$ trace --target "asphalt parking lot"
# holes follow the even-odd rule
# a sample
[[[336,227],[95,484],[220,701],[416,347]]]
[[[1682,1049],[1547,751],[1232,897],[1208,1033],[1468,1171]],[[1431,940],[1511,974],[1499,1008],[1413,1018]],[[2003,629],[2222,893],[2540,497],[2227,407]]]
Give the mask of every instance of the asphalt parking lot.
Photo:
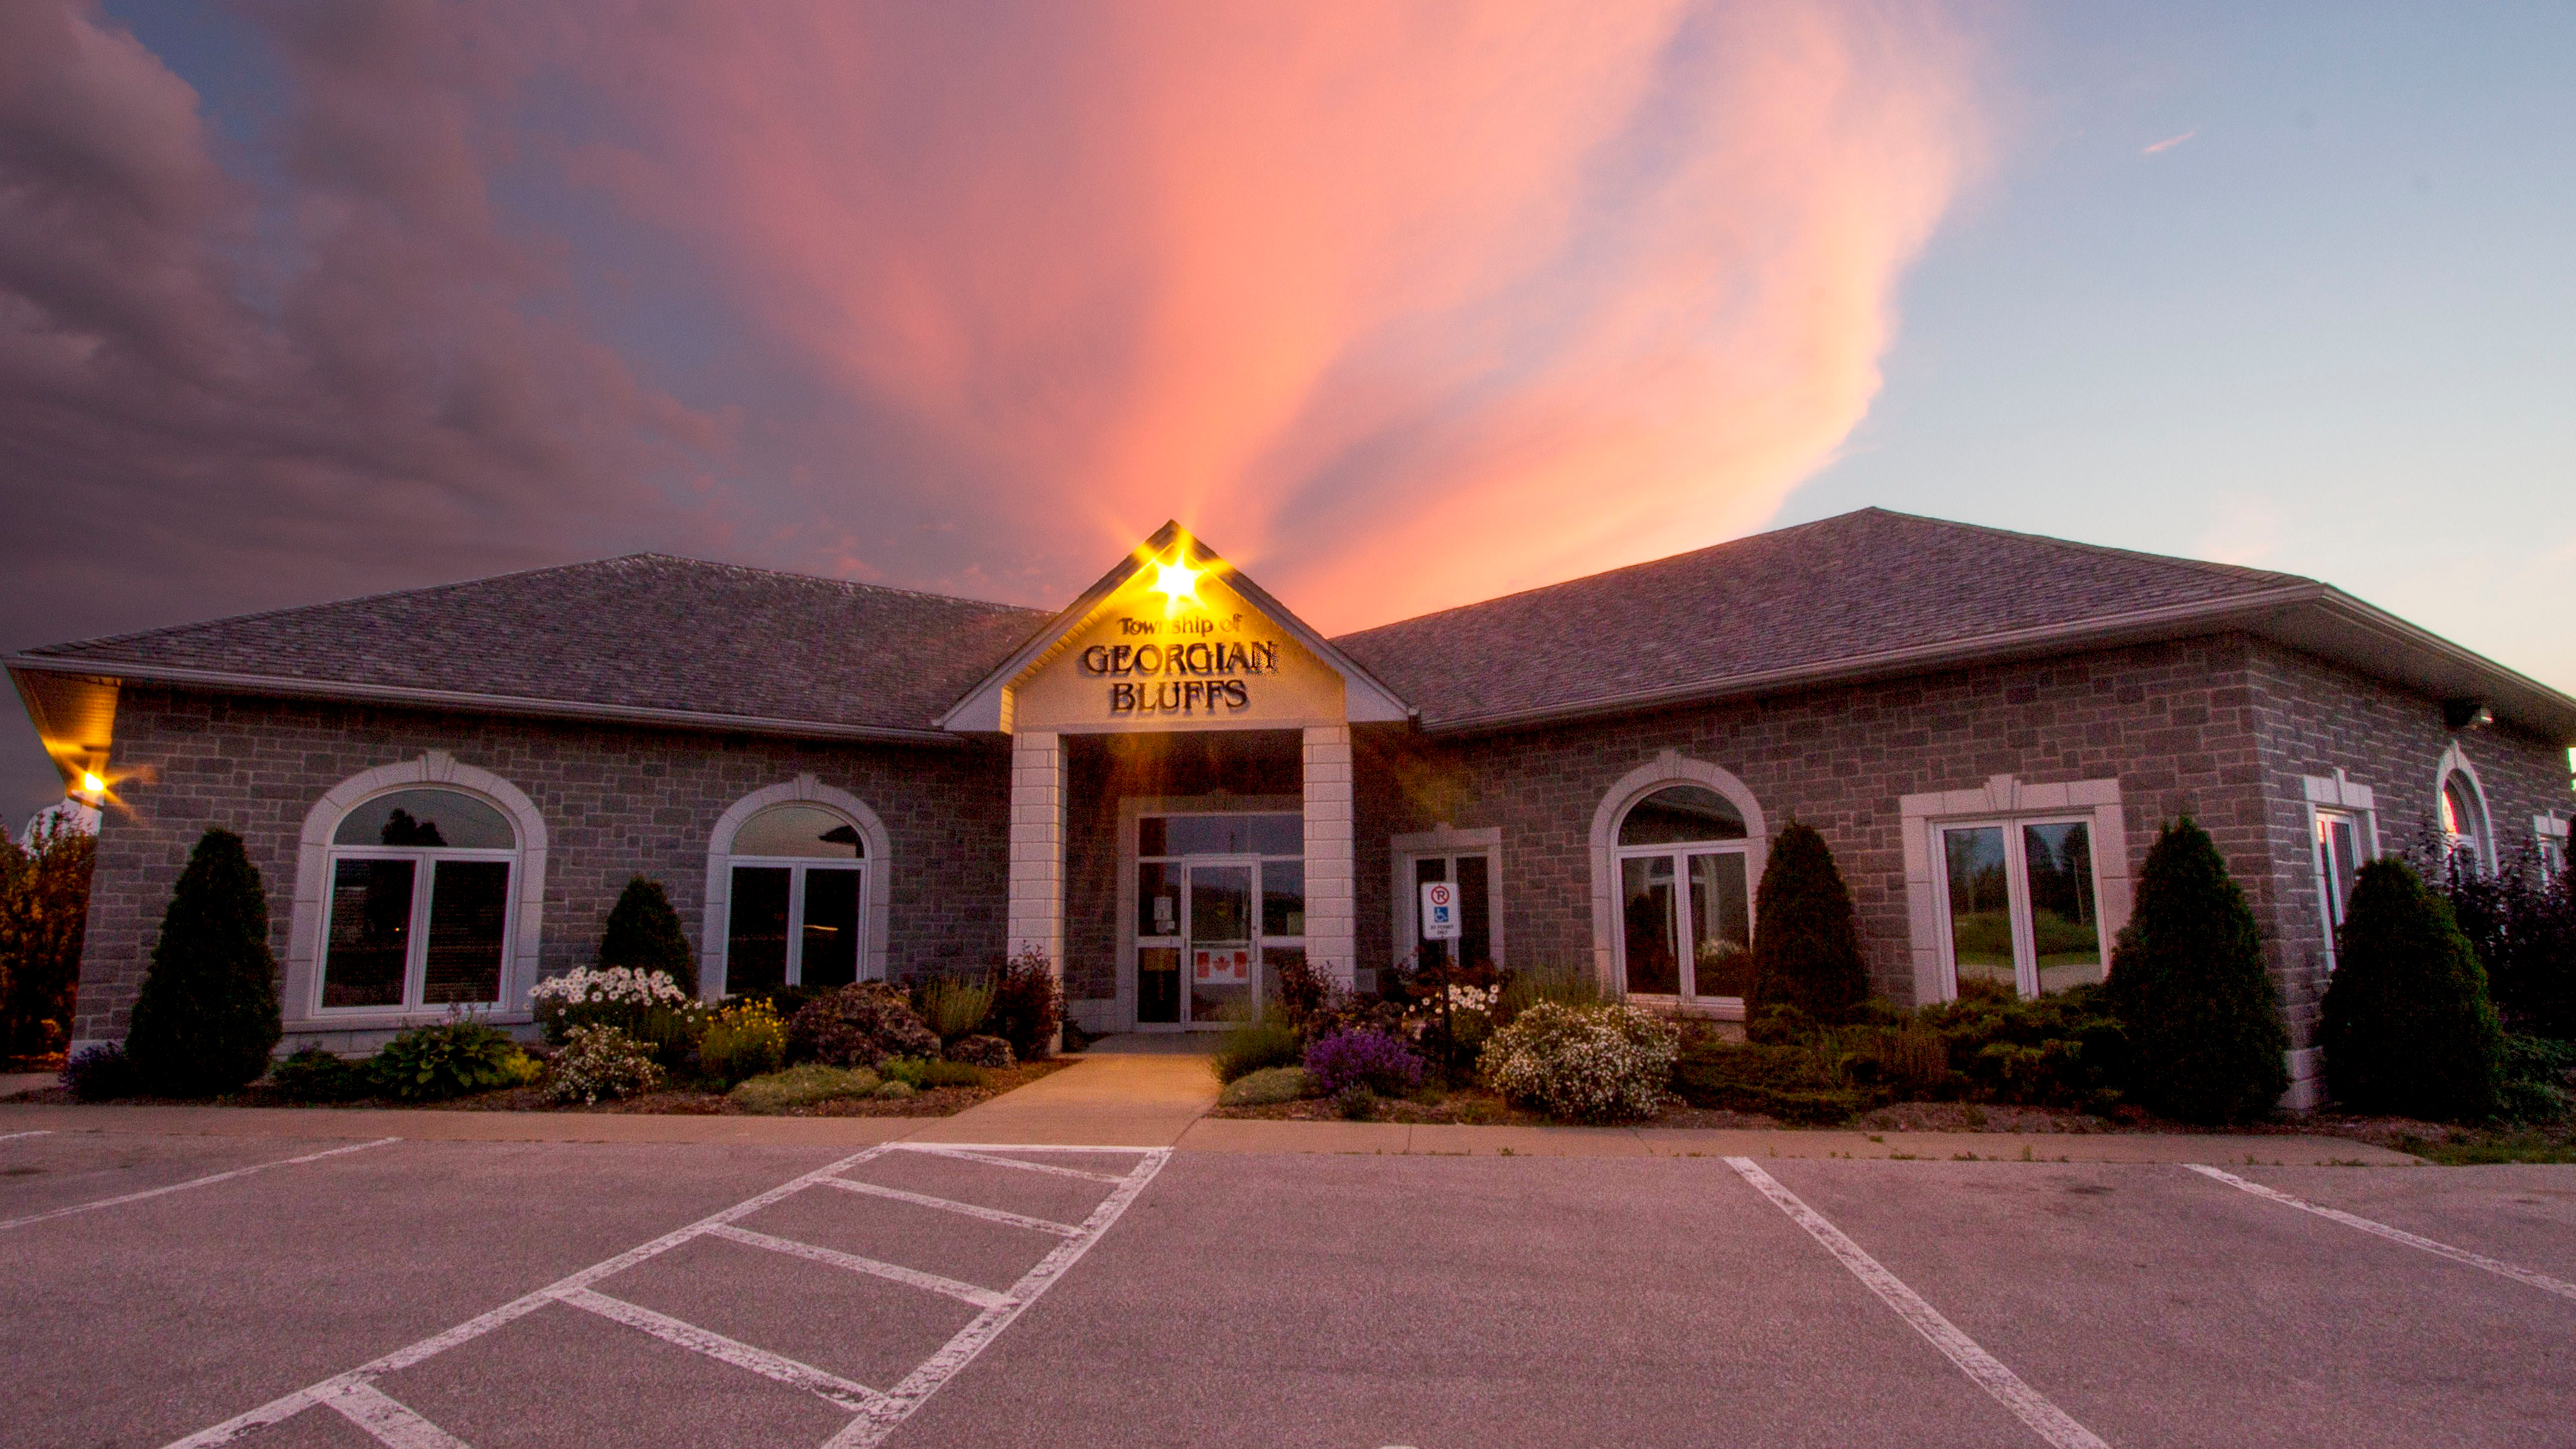
[[[267,1446],[1276,1445],[2526,1445],[2576,1442],[2576,1168],[2229,1168],[2237,1177],[2349,1215],[2371,1231],[2172,1164],[1456,1157],[798,1146],[373,1141],[62,1132],[0,1139],[0,1257],[12,1303],[0,1446]]]

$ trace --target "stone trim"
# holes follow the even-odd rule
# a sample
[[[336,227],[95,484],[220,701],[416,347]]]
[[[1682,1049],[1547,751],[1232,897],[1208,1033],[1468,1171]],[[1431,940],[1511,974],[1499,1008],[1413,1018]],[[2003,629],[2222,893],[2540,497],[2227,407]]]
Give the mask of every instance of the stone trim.
[[[2115,778],[2026,786],[2011,774],[1997,774],[1981,788],[1907,794],[1900,798],[1901,832],[1915,998],[1920,1004],[1955,999],[1955,981],[1950,969],[1938,874],[1935,867],[1938,827],[1953,821],[2091,814],[2091,842],[2106,968],[2112,942],[2131,914],[2135,898],[2120,781]]]
[[[1032,948],[1043,953],[1061,984],[1064,952],[1065,822],[1066,768],[1061,734],[1049,731],[1023,731],[1012,736],[1012,772],[1006,950],[1012,957]]]
[[[508,934],[510,948],[502,966],[501,1007],[490,1019],[507,1024],[532,1020],[525,1003],[539,971],[548,835],[543,817],[529,796],[500,775],[460,762],[442,751],[427,751],[419,757],[364,770],[326,791],[305,816],[299,838],[281,1006],[284,1025],[289,1034],[319,1030],[395,1030],[443,1019],[447,1010],[321,1012],[318,1006],[330,843],[342,820],[365,800],[403,788],[436,787],[480,797],[509,816],[518,840]]]
[[[824,806],[847,817],[862,836],[863,859],[860,871],[867,934],[860,966],[860,979],[886,980],[891,922],[891,836],[878,815],[863,801],[847,791],[823,784],[809,773],[744,794],[718,818],[708,836],[699,984],[701,999],[715,1002],[725,994],[732,847],[742,826],[760,811],[778,803],[803,802]]]
[[[1394,835],[1389,838],[1390,904],[1390,962],[1401,963],[1409,957],[1418,935],[1418,896],[1412,876],[1414,861],[1420,857],[1482,854],[1486,860],[1490,896],[1489,917],[1493,962],[1498,968],[1508,966],[1504,924],[1506,917],[1500,827],[1459,830],[1442,820],[1431,831]]]
[[[1303,732],[1303,807],[1306,874],[1306,948],[1309,966],[1348,989],[1355,981],[1357,942],[1353,767],[1350,728],[1346,724],[1307,726]]]
[[[1616,933],[1620,927],[1616,832],[1627,811],[1639,800],[1668,785],[1691,784],[1710,788],[1737,806],[1745,821],[1747,833],[1747,871],[1755,893],[1766,865],[1770,832],[1759,799],[1741,779],[1722,767],[1665,749],[1612,784],[1595,809],[1589,836],[1595,974],[1609,992],[1625,995],[1617,970]]]

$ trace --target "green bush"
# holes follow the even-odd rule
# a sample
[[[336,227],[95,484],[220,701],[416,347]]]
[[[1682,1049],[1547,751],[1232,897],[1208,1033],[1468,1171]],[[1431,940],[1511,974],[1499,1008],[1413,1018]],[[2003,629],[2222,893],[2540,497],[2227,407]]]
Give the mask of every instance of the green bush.
[[[1562,1118],[1584,1121],[1630,1120],[1652,1116],[1665,1102],[1677,1050],[1677,1032],[1671,1024],[1634,1007],[1617,1003],[1581,1009],[1540,1001],[1491,1035],[1480,1063],[1487,1082],[1509,1101]]]
[[[1928,1007],[1915,1014],[1912,1029],[1933,1035],[1941,1044],[1948,1094],[1989,1102],[2073,1108],[2100,1114],[2121,1103],[2128,1078],[2130,1040],[2127,1028],[2108,1011],[2105,987],[2084,986],[2029,999],[1985,995]],[[1907,1049],[1893,1046],[1887,1053],[1890,1086],[1909,1093],[1922,1090],[1896,1080],[1897,1059]]]
[[[917,1095],[919,1089],[909,1082],[899,1079],[889,1079],[882,1082],[870,1096],[878,1100],[907,1100]]]
[[[281,1097],[293,1102],[334,1103],[360,1099],[374,1094],[379,1088],[367,1063],[352,1062],[321,1047],[307,1047],[273,1064],[266,1079],[273,1090]]]
[[[2163,828],[2138,872],[2133,915],[2116,940],[2105,997],[2113,1015],[2127,1026],[2130,1097],[2158,1113],[2187,1121],[2212,1123],[2268,1116],[2288,1084],[2284,1057],[2289,1041],[2252,912],[2207,833],[2186,817]]]
[[[608,916],[598,950],[598,966],[604,970],[622,967],[639,972],[665,971],[690,997],[697,994],[696,958],[687,941],[681,922],[660,883],[640,875],[630,878]]]
[[[574,1028],[543,1070],[545,1096],[560,1105],[577,1100],[591,1106],[603,1099],[647,1093],[659,1087],[665,1078],[649,1046],[614,1026],[588,1025]]]
[[[868,1068],[842,1069],[813,1063],[749,1079],[733,1087],[727,1099],[743,1111],[762,1114],[776,1114],[832,1100],[866,1097],[875,1092],[883,1080]]]
[[[1506,1023],[1534,1005],[1545,1002],[1576,1009],[1600,1006],[1605,999],[1597,974],[1588,967],[1552,963],[1511,971],[1504,979],[1493,1015],[1498,1024]]]
[[[765,1002],[751,1001],[728,1006],[717,1012],[709,1021],[698,1042],[699,1064],[704,1074],[730,1085],[779,1070],[784,1063],[787,1025]]]
[[[1303,1034],[1278,1010],[1270,1010],[1231,1021],[1221,1036],[1209,1061],[1220,1083],[1231,1083],[1255,1071],[1296,1065],[1301,1061],[1304,1043]]]
[[[1830,1055],[1803,1045],[1736,1043],[1705,1037],[1693,1040],[1680,1054],[1672,1074],[1676,1095],[1692,1106],[1770,1115],[1791,1122],[1820,1125],[1838,1123],[1879,1103],[1878,1095],[1839,1078]]]
[[[2565,1121],[2576,1105],[2576,1041],[2509,1033],[2505,1039],[2505,1074],[2500,1114],[2525,1124]]]
[[[913,995],[914,1009],[945,1044],[977,1033],[991,1012],[996,990],[992,984],[944,974],[926,977],[916,983]]]
[[[1219,1104],[1225,1106],[1267,1105],[1297,1100],[1309,1095],[1309,1081],[1304,1069],[1296,1066],[1273,1066],[1243,1074],[1231,1081],[1220,1093]]]
[[[402,1032],[378,1050],[368,1073],[386,1094],[412,1101],[440,1100],[529,1083],[538,1076],[538,1067],[507,1034],[482,1023],[460,1019]]]
[[[883,1080],[900,1082],[917,1091],[940,1087],[961,1086],[971,1087],[984,1085],[984,1070],[967,1063],[927,1058],[890,1058],[877,1063],[876,1072]]]
[[[125,1051],[145,1088],[175,1096],[203,1097],[237,1089],[263,1075],[282,1031],[264,888],[238,834],[215,828],[200,838],[175,886],[132,1015]]]
[[[1753,1013],[1775,1004],[1795,1006],[1820,1021],[1840,1021],[1868,996],[1868,977],[1860,951],[1852,897],[1827,844],[1818,830],[1792,819],[1772,842],[1755,903],[1753,982],[1747,1005]]]
[[[2389,858],[2362,866],[2352,892],[2334,974],[2325,997],[2320,1037],[2328,1089],[2349,1110],[2444,1120],[2483,1120],[2500,1109],[2506,1062],[2504,1038],[2474,948],[2455,923],[2450,908],[2403,862]]]
[[[92,834],[57,826],[37,834],[24,849],[0,830],[0,1056],[40,1056],[63,1050],[68,1043],[96,846]]]

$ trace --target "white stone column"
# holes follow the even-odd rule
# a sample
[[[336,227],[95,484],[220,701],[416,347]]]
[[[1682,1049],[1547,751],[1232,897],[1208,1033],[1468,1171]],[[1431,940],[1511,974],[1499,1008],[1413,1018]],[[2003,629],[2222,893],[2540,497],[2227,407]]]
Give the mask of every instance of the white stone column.
[[[1318,972],[1348,988],[1353,983],[1356,960],[1356,922],[1353,777],[1349,726],[1344,725],[1306,727],[1303,739],[1303,807],[1306,886],[1305,936],[1309,961]]]
[[[1013,736],[1011,812],[1006,950],[1011,956],[1033,947],[1045,953],[1060,985],[1063,972],[1064,871],[1064,768],[1061,736],[1055,732],[1027,731]]]

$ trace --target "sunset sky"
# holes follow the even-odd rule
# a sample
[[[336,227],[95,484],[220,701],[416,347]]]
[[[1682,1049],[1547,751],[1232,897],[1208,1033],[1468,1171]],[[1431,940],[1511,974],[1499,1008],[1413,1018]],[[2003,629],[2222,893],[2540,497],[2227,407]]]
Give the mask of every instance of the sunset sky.
[[[1038,605],[1060,604],[1165,517],[1179,517],[1321,628],[1337,632],[1868,505],[2316,575],[2563,689],[2576,673],[2576,7],[1718,5],[1659,0],[1513,5],[1105,3],[183,4],[21,0],[0,9],[0,647],[11,648],[647,548]],[[0,726],[0,811],[13,825],[59,790],[22,714]]]

